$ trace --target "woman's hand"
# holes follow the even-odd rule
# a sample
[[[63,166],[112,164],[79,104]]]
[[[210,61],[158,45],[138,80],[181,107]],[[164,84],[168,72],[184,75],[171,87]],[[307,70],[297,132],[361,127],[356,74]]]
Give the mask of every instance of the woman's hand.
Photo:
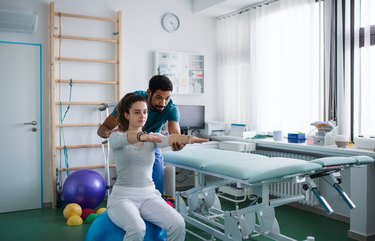
[[[191,136],[188,136],[187,142],[186,144],[202,143],[210,141],[208,139]]]
[[[170,139],[169,143],[172,148],[172,150],[177,151],[183,149],[186,144],[202,143],[210,141],[207,139],[201,138],[192,136],[176,134],[172,134],[170,137]]]

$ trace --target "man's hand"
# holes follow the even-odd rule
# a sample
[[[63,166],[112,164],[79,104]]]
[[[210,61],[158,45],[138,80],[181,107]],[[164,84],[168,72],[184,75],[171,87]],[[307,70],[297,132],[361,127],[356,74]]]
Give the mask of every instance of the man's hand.
[[[97,131],[97,133],[101,138],[105,139],[109,137],[112,132],[113,132],[117,125],[117,118],[111,114],[105,119],[105,120],[99,127]]]
[[[185,146],[187,144],[182,144],[177,142],[173,142],[171,145],[172,150],[174,151],[178,151],[182,150]]]
[[[118,130],[120,129],[116,128],[112,130],[110,130],[108,129],[105,133],[105,134],[107,137],[108,139],[109,137],[112,133],[114,133],[120,131]]]

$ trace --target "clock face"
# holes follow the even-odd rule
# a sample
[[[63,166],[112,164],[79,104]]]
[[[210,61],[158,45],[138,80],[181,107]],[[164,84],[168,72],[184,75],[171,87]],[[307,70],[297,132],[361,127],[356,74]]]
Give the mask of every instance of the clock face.
[[[180,24],[180,22],[178,18],[175,14],[169,13],[167,13],[163,15],[162,20],[162,25],[165,31],[166,31],[170,33],[174,32],[179,28]]]

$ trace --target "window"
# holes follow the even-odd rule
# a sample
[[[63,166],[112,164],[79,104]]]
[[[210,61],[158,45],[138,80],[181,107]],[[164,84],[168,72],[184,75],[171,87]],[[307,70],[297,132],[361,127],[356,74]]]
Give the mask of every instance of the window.
[[[245,123],[252,130],[263,131],[282,130],[286,132],[307,132],[313,128],[309,124],[323,118],[322,47],[322,3],[308,0],[298,1],[289,1],[285,0],[254,7],[237,15],[218,20],[218,63],[220,88],[222,119],[229,123]]]

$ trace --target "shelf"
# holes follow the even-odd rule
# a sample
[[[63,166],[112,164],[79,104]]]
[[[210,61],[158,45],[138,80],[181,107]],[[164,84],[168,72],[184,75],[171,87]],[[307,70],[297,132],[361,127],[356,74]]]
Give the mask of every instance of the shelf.
[[[220,141],[236,141],[252,143],[256,143],[256,148],[265,148],[278,149],[284,151],[298,152],[310,154],[314,155],[333,156],[343,156],[364,155],[370,156],[375,159],[375,152],[367,150],[352,148],[339,148],[335,146],[330,146],[308,145],[305,143],[289,143],[286,141],[275,141],[268,139],[260,139],[256,140],[252,139],[246,139],[238,137],[228,136],[210,136],[209,138],[213,140]]]

